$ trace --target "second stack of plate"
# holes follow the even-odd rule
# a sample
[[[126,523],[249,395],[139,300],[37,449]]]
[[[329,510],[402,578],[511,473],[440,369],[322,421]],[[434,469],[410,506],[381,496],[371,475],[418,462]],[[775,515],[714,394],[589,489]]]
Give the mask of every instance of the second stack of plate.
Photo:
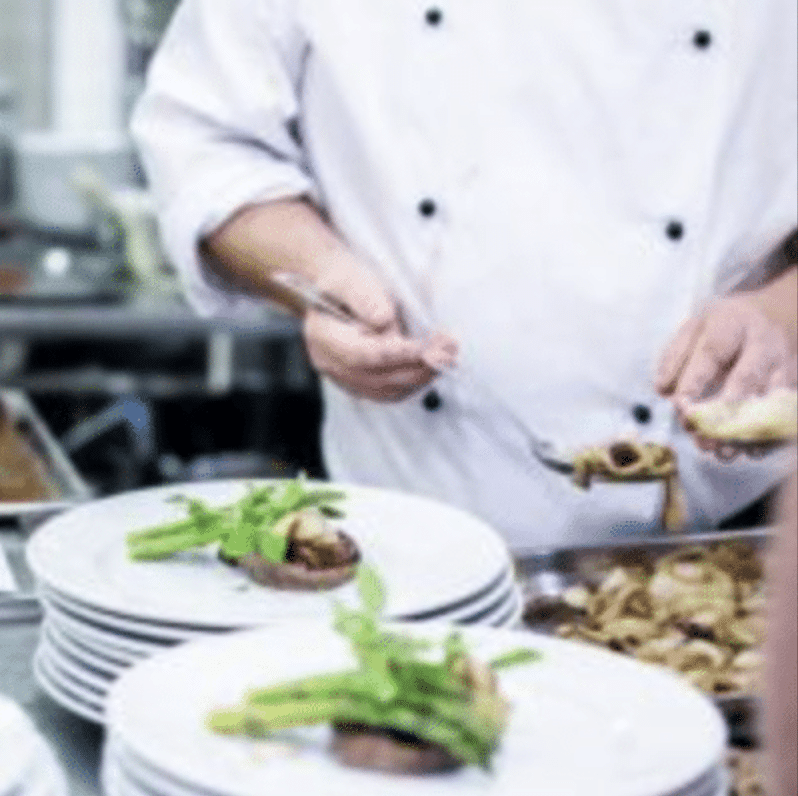
[[[441,775],[400,777],[346,768],[329,755],[330,730],[327,726],[299,727],[263,739],[215,734],[206,725],[210,711],[236,705],[247,692],[298,678],[350,668],[354,661],[349,643],[320,622],[302,622],[296,626],[236,633],[187,644],[154,657],[122,676],[110,693],[105,746],[102,757],[102,778],[107,796],[291,796],[346,796],[355,793],[383,796],[521,796],[532,793],[568,796],[722,796],[728,791],[724,767],[726,732],[722,716],[707,698],[668,672],[576,642],[539,636],[530,632],[465,627],[464,642],[478,659],[488,660],[518,647],[534,647],[542,654],[538,661],[499,672],[500,686],[510,704],[509,723],[489,773],[469,768]],[[407,633],[440,642],[448,628],[405,626]]]
[[[337,600],[352,605],[358,603],[354,583],[325,593],[282,592],[252,584],[243,572],[221,562],[210,547],[157,562],[132,562],[124,549],[127,532],[163,523],[178,517],[181,509],[169,500],[177,495],[201,499],[212,505],[225,505],[242,496],[250,484],[277,483],[231,480],[146,489],[84,504],[47,522],[34,534],[28,546],[28,562],[36,578],[45,616],[34,662],[36,678],[43,689],[63,707],[91,721],[103,724],[106,699],[111,685],[127,668],[170,646],[213,634],[328,615]],[[382,575],[387,595],[386,617],[416,622],[432,621],[508,628],[519,621],[522,605],[511,556],[499,534],[471,515],[429,499],[374,488],[324,484],[344,491],[342,528],[357,542],[364,559]]]

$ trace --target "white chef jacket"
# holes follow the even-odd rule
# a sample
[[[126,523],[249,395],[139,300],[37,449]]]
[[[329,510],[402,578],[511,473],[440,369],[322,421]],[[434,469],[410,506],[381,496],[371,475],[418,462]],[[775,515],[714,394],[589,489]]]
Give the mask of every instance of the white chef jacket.
[[[779,480],[773,459],[723,464],[701,452],[676,428],[669,405],[651,390],[653,365],[677,326],[710,294],[728,289],[759,267],[763,253],[796,225],[796,10],[793,0],[543,0],[183,0],[151,66],[132,126],[160,211],[165,244],[199,312],[232,313],[252,302],[205,271],[196,243],[243,205],[305,194],[323,205],[336,229],[385,281],[419,332],[442,328],[459,338],[468,373],[443,377],[429,390],[394,405],[369,403],[324,382],[323,452],[332,479],[394,487],[431,495],[476,512],[502,531],[513,548],[526,549],[649,531],[656,526],[663,496],[660,485],[597,485],[585,493],[535,461],[504,408],[509,408],[543,439],[567,449],[627,435],[671,443],[678,452],[693,520],[714,522],[746,505]]]

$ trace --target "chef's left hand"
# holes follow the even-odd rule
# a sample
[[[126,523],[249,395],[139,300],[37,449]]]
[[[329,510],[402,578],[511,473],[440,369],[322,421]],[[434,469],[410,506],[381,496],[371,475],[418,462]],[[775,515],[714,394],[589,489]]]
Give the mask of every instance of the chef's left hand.
[[[765,291],[751,291],[717,299],[701,314],[687,321],[679,330],[662,355],[655,380],[655,387],[662,395],[670,398],[682,416],[693,403],[711,397],[733,400],[764,394],[776,386],[794,386],[796,382],[796,344],[785,325],[768,313]],[[728,447],[707,440],[697,439],[698,444],[705,449],[729,455]]]

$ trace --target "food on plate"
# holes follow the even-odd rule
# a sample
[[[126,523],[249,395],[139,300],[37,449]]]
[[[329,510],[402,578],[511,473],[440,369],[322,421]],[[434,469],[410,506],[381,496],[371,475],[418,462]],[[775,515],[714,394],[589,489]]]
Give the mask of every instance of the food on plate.
[[[256,583],[286,590],[322,590],[336,587],[352,579],[360,560],[360,553],[354,540],[342,530],[331,528],[330,519],[343,516],[334,504],[345,497],[343,492],[327,489],[308,489],[302,478],[286,482],[281,488],[274,485],[252,487],[247,495],[231,505],[212,507],[199,500],[179,496],[172,500],[186,506],[188,517],[167,524],[129,533],[126,538],[129,556],[136,561],[163,559],[183,551],[216,543],[219,547],[219,556],[228,564],[240,566]]]
[[[793,389],[774,389],[766,395],[734,401],[719,399],[702,402],[695,405],[686,413],[685,420],[687,427],[702,437],[734,444],[764,444],[794,440],[798,434],[798,393]]]
[[[761,644],[764,636],[765,612],[762,563],[753,547],[742,540],[681,549],[656,560],[643,551],[629,551],[593,583],[578,584],[565,591],[562,600],[570,615],[566,621],[562,611],[556,633],[563,637],[589,641],[680,672],[701,689],[712,694],[750,694],[758,688],[762,666]]]
[[[510,704],[499,688],[496,670],[537,660],[540,653],[527,649],[513,650],[485,664],[470,654],[459,632],[452,631],[433,655],[434,644],[380,626],[379,619],[385,601],[381,582],[372,569],[361,567],[357,576],[363,608],[359,610],[336,605],[335,630],[348,639],[358,663],[355,669],[318,675],[249,692],[239,706],[212,712],[207,723],[215,732],[261,738],[291,727],[327,724],[333,727],[332,753],[344,765],[398,774],[445,772],[469,764],[488,768],[507,724]]]
[[[672,449],[663,444],[630,440],[617,440],[604,446],[593,446],[580,450],[574,458],[573,483],[581,489],[589,489],[592,479],[620,483],[646,482],[659,480],[664,482],[665,490],[661,519],[664,529],[671,531],[681,530],[686,524],[686,506],[682,488],[679,481],[676,456]]]

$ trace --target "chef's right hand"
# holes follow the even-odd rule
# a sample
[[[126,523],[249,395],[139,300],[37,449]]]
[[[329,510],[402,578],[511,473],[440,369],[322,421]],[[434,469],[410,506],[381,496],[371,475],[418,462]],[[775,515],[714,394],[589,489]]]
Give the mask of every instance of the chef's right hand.
[[[304,318],[303,330],[307,351],[312,365],[319,372],[353,395],[381,402],[400,401],[429,384],[437,375],[436,368],[443,364],[452,364],[457,350],[456,344],[449,336],[437,335],[430,341],[422,341],[405,336],[397,305],[374,275],[354,257],[340,254],[334,261],[327,263],[316,280],[317,287],[345,304],[361,322],[346,322],[320,310],[309,309]]]

